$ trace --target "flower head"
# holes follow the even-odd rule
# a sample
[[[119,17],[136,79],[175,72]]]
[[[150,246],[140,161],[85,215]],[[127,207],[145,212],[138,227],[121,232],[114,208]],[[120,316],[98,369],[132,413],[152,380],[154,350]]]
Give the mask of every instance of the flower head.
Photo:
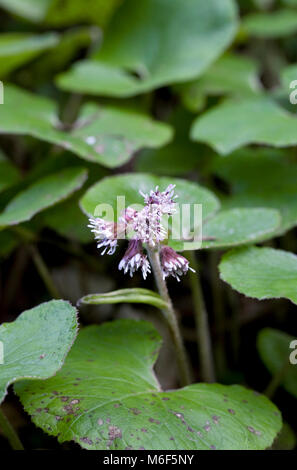
[[[172,276],[178,280],[176,281],[180,281],[179,276],[185,275],[189,270],[196,272],[189,266],[189,262],[186,258],[181,255],[177,253],[171,248],[167,246],[163,246],[161,249],[160,256],[161,265],[163,273],[163,279],[167,278],[168,276]]]
[[[95,241],[98,239],[97,248],[103,248],[103,251],[101,253],[103,256],[107,251],[107,254],[112,255],[115,251],[117,246],[116,231],[116,227],[114,223],[106,221],[100,218],[91,217],[89,220],[90,224],[88,226],[94,234]]]
[[[138,211],[129,207],[124,210],[116,223],[102,220],[104,219],[91,217],[89,226],[94,234],[97,241],[97,248],[103,248],[102,254],[106,254],[113,255],[117,247],[117,239],[127,237],[131,238],[127,249],[118,267],[131,276],[137,271],[141,269],[144,280],[151,271],[151,267],[147,256],[143,250],[143,244],[156,249],[160,250],[160,258],[164,279],[171,275],[179,281],[179,276],[186,274],[189,269],[194,271],[189,265],[189,261],[185,258],[177,253],[171,248],[161,244],[167,239],[167,231],[164,226],[164,217],[172,215],[176,212],[176,205],[175,200],[177,197],[174,193],[175,185],[170,184],[163,192],[157,187],[148,194],[140,193],[144,198],[145,205],[143,209]]]
[[[141,191],[138,192],[144,197],[144,201],[146,205],[154,205],[158,206],[159,211],[163,214],[172,215],[176,210],[176,204],[174,200],[179,196],[174,194],[175,185],[170,184],[163,192],[160,192],[158,186],[153,190],[151,190],[149,194],[146,194]]]
[[[150,264],[147,257],[143,252],[142,243],[138,240],[131,240],[129,243],[128,248],[125,253],[123,258],[119,264],[119,270],[123,269],[125,274],[129,272],[131,277],[133,276],[134,272],[141,268],[142,272],[143,278],[146,279],[147,275],[151,270]]]
[[[162,223],[162,213],[160,209],[157,205],[148,205],[138,212],[133,221],[133,229],[135,233],[135,237],[143,242],[148,244],[153,247],[161,242],[166,239],[167,233]]]

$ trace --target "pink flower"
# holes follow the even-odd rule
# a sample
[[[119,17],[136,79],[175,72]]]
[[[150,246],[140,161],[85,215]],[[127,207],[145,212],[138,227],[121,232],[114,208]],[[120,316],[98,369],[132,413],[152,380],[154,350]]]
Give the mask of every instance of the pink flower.
[[[154,205],[158,206],[159,210],[163,214],[171,215],[176,212],[176,204],[174,201],[178,196],[174,194],[175,185],[170,184],[163,192],[160,192],[158,186],[153,190],[151,190],[149,194],[145,194],[141,191],[138,192],[144,197],[144,201],[146,205]]]
[[[138,212],[133,221],[133,229],[135,233],[135,237],[143,242],[148,244],[153,247],[158,244],[167,238],[167,232],[163,226],[161,221],[162,213],[158,205],[148,205]]]
[[[98,239],[97,248],[103,248],[103,251],[100,253],[103,255],[107,252],[108,255],[113,255],[117,247],[116,230],[116,224],[104,220],[100,218],[91,217],[89,220],[90,224],[88,226],[94,234],[95,241]]]
[[[179,276],[185,275],[189,269],[194,272],[195,272],[189,265],[189,261],[185,258],[176,252],[171,248],[167,246],[162,246],[160,253],[160,257],[161,265],[163,273],[163,279],[167,278],[168,276],[172,276],[178,280],[176,281],[180,281]]]
[[[140,267],[142,271],[143,278],[146,279],[147,275],[151,270],[150,264],[147,257],[143,252],[142,244],[141,241],[133,239],[129,243],[128,248],[124,255],[123,259],[121,261],[118,266],[119,270],[123,269],[125,274],[129,271],[131,278],[133,275]]]

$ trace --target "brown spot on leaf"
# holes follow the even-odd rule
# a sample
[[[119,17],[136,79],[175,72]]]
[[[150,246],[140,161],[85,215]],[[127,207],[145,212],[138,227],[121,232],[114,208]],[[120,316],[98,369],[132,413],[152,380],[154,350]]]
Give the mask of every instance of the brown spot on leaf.
[[[72,404],[72,405],[80,403],[80,400],[78,399],[73,399],[73,401],[72,399],[70,403]]]
[[[211,417],[213,418],[212,419],[215,424],[219,424],[220,417],[215,415]]]
[[[109,426],[109,430],[108,435],[110,440],[112,441],[117,438],[121,438],[122,437],[122,433],[121,429],[116,426]]]

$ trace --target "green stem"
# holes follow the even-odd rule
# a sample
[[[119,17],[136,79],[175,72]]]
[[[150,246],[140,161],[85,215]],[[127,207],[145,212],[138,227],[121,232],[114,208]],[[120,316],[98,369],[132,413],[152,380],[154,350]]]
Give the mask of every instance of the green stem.
[[[167,304],[168,308],[162,311],[168,324],[176,354],[177,361],[179,368],[181,384],[184,386],[191,384],[191,373],[185,348],[183,342],[177,318],[176,313],[173,307],[171,299],[169,295],[166,283],[163,277],[160,261],[160,259],[158,251],[151,248],[147,247],[147,251],[160,295]]]
[[[194,304],[194,311],[196,324],[198,345],[198,349],[200,361],[202,380],[206,382],[215,382],[215,374],[213,356],[210,332],[208,322],[208,315],[206,309],[202,290],[199,277],[196,273],[190,272],[189,275]],[[187,256],[190,262],[191,267],[198,273],[198,266],[194,252],[189,252]]]
[[[286,357],[286,359],[279,370],[278,371],[272,378],[264,393],[268,398],[272,399],[275,393],[278,388],[282,383],[285,377],[287,372],[290,365],[290,363],[288,359]]]
[[[49,271],[46,265],[37,248],[33,245],[29,245],[28,248],[32,257],[34,263],[37,270],[47,289],[51,296],[56,299],[60,299],[61,297],[53,281]]]
[[[223,296],[222,283],[217,274],[217,268],[219,260],[218,252],[214,250],[210,250],[210,255],[211,281],[211,286],[213,302],[213,308],[215,324],[216,340],[214,348],[215,361],[217,373],[221,378],[226,370],[227,359],[226,358],[225,329],[226,320],[224,309],[224,300]]]
[[[13,450],[24,450],[24,448],[16,432],[12,426],[3,412],[1,408],[0,409],[0,427],[7,438]]]

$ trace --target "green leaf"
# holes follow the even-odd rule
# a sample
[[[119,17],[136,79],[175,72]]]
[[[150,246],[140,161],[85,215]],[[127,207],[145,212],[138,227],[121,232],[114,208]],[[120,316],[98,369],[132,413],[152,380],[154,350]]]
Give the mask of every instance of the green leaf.
[[[255,13],[245,16],[242,23],[242,30],[249,34],[249,35],[261,38],[277,38],[291,35],[297,32],[297,12],[287,9],[283,9],[272,12],[270,11],[266,13]]]
[[[257,345],[262,361],[273,376],[280,374],[282,375],[282,384],[287,391],[297,398],[297,370],[296,365],[290,363],[289,358],[293,350],[290,346],[292,341],[296,341],[296,337],[291,336],[279,330],[268,328],[261,330],[258,336]],[[294,348],[296,351],[296,346]]]
[[[0,6],[7,9],[7,10],[33,22],[44,22],[51,25],[58,26],[68,25],[88,22],[103,25],[108,21],[114,10],[122,0],[110,0],[107,2],[104,0],[21,0],[0,0]]]
[[[0,77],[3,77],[15,69],[30,61],[43,52],[57,45],[59,41],[59,36],[55,33],[49,33],[41,35],[34,35],[27,33],[2,33],[0,36]]]
[[[192,79],[202,74],[209,65],[227,48],[234,36],[237,25],[235,4],[230,0],[189,0],[185,2],[181,0],[128,0],[119,8],[110,24],[101,47],[93,60],[89,60],[78,62],[67,72],[59,76],[58,85],[63,89],[98,95],[117,96],[131,96],[163,86]]]
[[[279,147],[285,147],[297,145],[297,118],[263,95],[262,97],[234,100],[228,100],[203,114],[194,121],[191,131],[191,138],[196,141],[204,142],[211,146],[220,154],[225,155],[240,147],[250,144],[261,144]]]
[[[125,207],[137,204],[144,204],[143,197],[139,194],[139,190],[146,193],[158,186],[161,191],[165,190],[169,184],[176,184],[175,192],[178,196],[178,201],[179,205],[186,204],[203,204],[203,218],[208,217],[218,209],[219,205],[218,199],[208,190],[195,183],[192,183],[182,179],[174,178],[160,177],[148,174],[136,173],[126,174],[108,177],[103,179],[88,190],[80,201],[80,205],[83,211],[89,215],[95,215],[95,210],[98,204],[108,204],[113,208],[114,214],[117,218],[121,215],[122,208],[117,209],[117,200],[118,196],[124,196],[125,200]],[[106,214],[106,221],[110,215],[112,214]]]
[[[213,162],[213,171],[221,178],[230,183],[232,190],[232,196],[221,198],[222,206],[225,209],[241,207],[267,207],[279,210],[281,214],[281,224],[278,230],[276,231],[275,236],[281,235],[297,224],[297,190],[296,186],[297,174],[297,166],[288,156],[284,151],[271,149],[263,149],[247,148],[236,152],[223,159],[219,157]]]
[[[82,168],[69,168],[69,169],[56,173],[41,179],[16,195],[9,203],[0,215],[0,228],[21,223],[29,220],[35,215],[45,209],[63,200],[82,186],[87,176],[87,172]]]
[[[4,190],[18,182],[20,178],[20,175],[18,170],[5,156],[0,149],[0,192]]]
[[[60,130],[61,125],[55,103],[48,99],[29,93],[10,85],[5,86],[5,104],[0,106],[0,133],[4,134],[29,135],[50,143],[56,144],[63,148],[74,153],[84,159],[99,163],[111,168],[120,166],[129,160],[136,151],[144,147],[156,147],[166,144],[172,137],[171,128],[166,124],[152,120],[149,116],[126,109],[111,107],[105,107],[88,104],[84,106],[78,119],[75,128],[71,131]]]
[[[202,98],[208,95],[224,95],[251,96],[260,91],[261,87],[258,75],[258,67],[252,60],[242,56],[229,53],[218,59],[198,80],[177,86],[177,90],[181,96],[183,103],[189,110],[194,112],[199,111]]]
[[[145,304],[152,305],[160,309],[166,308],[167,306],[166,302],[156,293],[147,289],[137,288],[131,288],[129,289],[123,289],[103,294],[94,294],[88,295],[80,299],[79,303],[86,304],[97,305],[106,304],[129,303],[141,303]]]
[[[259,299],[286,298],[297,304],[297,256],[289,252],[269,248],[249,247],[232,250],[224,255],[219,266],[220,275],[223,280],[231,285],[234,289],[247,296]]]
[[[226,386],[215,384],[195,384],[179,390],[162,392],[152,369],[160,344],[160,337],[150,323],[127,320],[122,320],[98,326],[90,326],[81,331],[62,369],[55,377],[45,381],[18,384],[15,389],[25,409],[31,416],[34,423],[48,433],[57,436],[60,442],[74,440],[86,449],[184,449],[263,449],[271,445],[275,436],[281,427],[280,415],[275,406],[265,397],[239,386]]]
[[[62,366],[66,356],[73,343],[77,333],[77,328],[76,309],[67,302],[59,300],[53,300],[26,311],[21,314],[14,322],[8,323],[3,323],[0,327],[0,340],[3,344],[4,362],[0,366],[1,373],[0,378],[0,403],[4,399],[9,385],[23,379],[44,379],[53,376]]]
[[[236,208],[226,211],[220,212],[210,219],[204,222],[203,227],[203,237],[208,238],[214,238],[214,240],[207,240],[203,241],[201,249],[221,249],[229,247],[258,242],[266,238],[271,234],[273,235],[280,224],[280,216],[278,211],[270,209],[244,209]],[[200,245],[195,242],[187,242],[184,247],[180,242],[176,243],[174,242],[170,244],[177,250],[193,250],[200,249]]]

